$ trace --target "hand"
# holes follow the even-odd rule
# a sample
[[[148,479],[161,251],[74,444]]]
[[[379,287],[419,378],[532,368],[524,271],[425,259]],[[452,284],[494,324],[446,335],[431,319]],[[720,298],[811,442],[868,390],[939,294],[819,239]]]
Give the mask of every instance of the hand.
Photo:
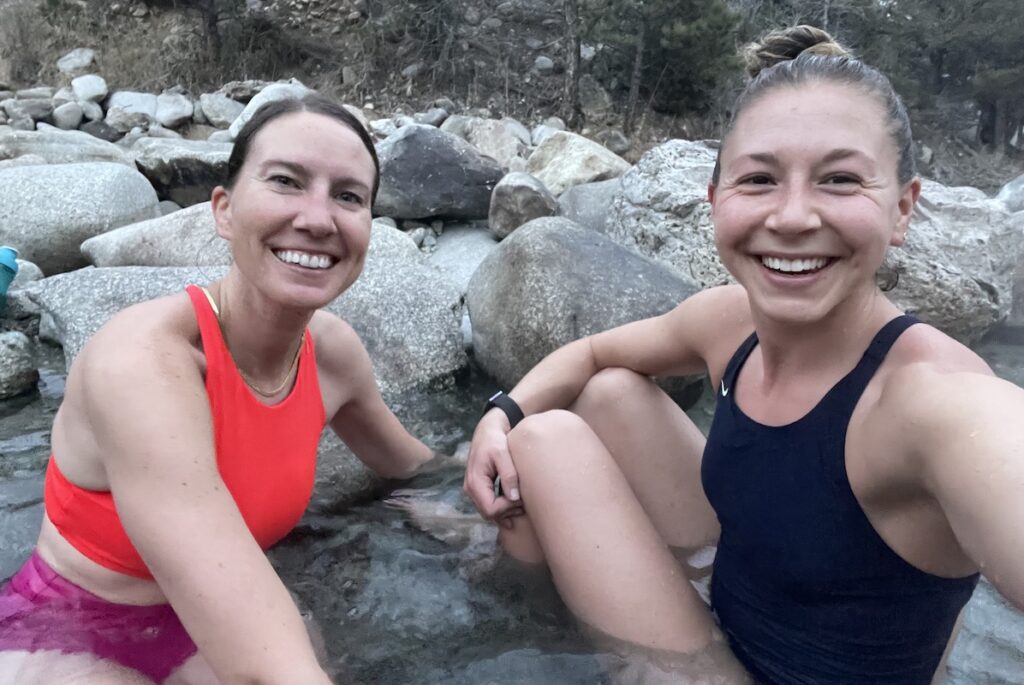
[[[473,436],[464,483],[464,491],[470,498],[479,512],[484,518],[495,521],[507,528],[512,528],[512,518],[524,514],[519,493],[518,477],[508,449],[507,434],[510,430],[508,420],[500,410],[492,409],[479,422]],[[502,494],[496,495],[494,481],[500,475]]]

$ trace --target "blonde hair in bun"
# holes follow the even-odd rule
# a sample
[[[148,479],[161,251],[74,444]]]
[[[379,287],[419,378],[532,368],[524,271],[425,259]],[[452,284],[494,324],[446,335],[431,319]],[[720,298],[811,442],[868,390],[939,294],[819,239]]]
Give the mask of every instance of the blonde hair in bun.
[[[885,112],[885,122],[898,153],[897,178],[902,185],[911,181],[916,174],[912,134],[906,109],[887,78],[879,71],[859,60],[824,30],[809,25],[800,25],[771,31],[741,50],[750,80],[733,107],[731,121],[724,134],[718,157],[726,145],[729,132],[742,112],[751,102],[777,89],[811,87],[817,83],[831,83],[850,86],[877,100]],[[720,166],[717,162],[712,177],[713,185],[719,181]]]
[[[808,25],[800,25],[786,28],[773,30],[763,36],[758,40],[747,45],[740,52],[748,76],[752,79],[757,77],[762,71],[779,63],[795,59],[802,54],[841,57],[853,57],[852,53],[842,46],[827,31]]]

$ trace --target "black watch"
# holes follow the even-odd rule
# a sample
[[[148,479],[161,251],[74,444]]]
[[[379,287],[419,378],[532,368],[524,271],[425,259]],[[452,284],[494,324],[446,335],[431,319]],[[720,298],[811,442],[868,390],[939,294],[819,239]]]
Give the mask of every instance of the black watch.
[[[498,391],[488,399],[484,412],[484,415],[493,408],[499,408],[506,416],[510,425],[510,429],[514,428],[524,417],[524,413],[516,402],[502,391]]]

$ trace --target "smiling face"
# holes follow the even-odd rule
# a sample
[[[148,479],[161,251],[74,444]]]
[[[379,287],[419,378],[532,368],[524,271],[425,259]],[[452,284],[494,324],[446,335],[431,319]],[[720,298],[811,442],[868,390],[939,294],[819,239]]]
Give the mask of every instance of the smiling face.
[[[351,285],[363,268],[371,230],[371,195],[375,174],[374,162],[359,136],[348,126],[328,116],[304,111],[285,114],[267,123],[255,135],[232,189],[217,187],[211,197],[219,236],[230,241],[235,264],[249,282],[270,298],[286,306],[305,308],[323,307]]]
[[[718,252],[726,268],[746,289],[754,310],[773,319],[797,322],[816,321],[842,307],[856,306],[877,294],[874,278],[888,247],[901,245],[920,186],[917,180],[901,186],[897,179],[898,151],[888,130],[885,112],[876,98],[850,86],[817,81],[794,88],[777,88],[749,104],[738,118],[721,151],[721,173],[717,184],[708,188]]]

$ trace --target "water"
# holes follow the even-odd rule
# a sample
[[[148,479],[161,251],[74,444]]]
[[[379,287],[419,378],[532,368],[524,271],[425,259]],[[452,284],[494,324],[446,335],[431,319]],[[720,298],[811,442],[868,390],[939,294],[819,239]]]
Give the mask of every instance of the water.
[[[497,552],[494,528],[480,520],[461,492],[462,466],[456,462],[402,485],[388,497],[331,516],[307,515],[293,534],[271,552],[272,562],[322,629],[330,667],[341,682],[375,683],[381,685],[501,685],[519,683],[542,685],[599,685],[610,682],[607,670],[618,666],[614,656],[597,652],[574,622],[545,576],[524,573]],[[0,405],[0,579],[10,573],[31,548],[41,514],[42,471],[49,453],[49,429],[63,390],[62,356],[56,348],[44,349],[39,392]],[[451,454],[470,437],[483,402],[495,385],[479,373],[471,372],[447,389],[404,395],[394,408],[412,432],[440,451]],[[976,348],[1001,376],[1024,387],[1024,340],[992,335]],[[711,406],[708,394],[690,413],[702,428],[709,424]],[[655,682],[648,674],[640,681]]]

